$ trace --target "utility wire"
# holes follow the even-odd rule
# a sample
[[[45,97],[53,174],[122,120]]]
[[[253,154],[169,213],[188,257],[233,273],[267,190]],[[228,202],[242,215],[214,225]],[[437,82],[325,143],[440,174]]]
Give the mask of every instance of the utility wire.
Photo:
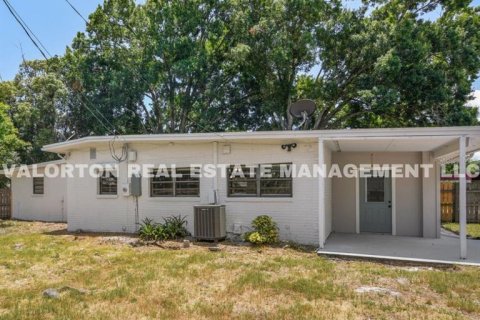
[[[45,52],[51,57],[53,57],[52,56],[48,50],[43,44],[39,38],[36,35],[30,28],[26,22],[24,21],[20,15],[9,1],[7,0],[11,9],[24,25],[30,33],[37,41]]]
[[[201,125],[197,122],[196,125],[205,132],[213,133],[222,139],[226,141],[228,140],[222,135],[216,132],[209,130],[205,127]],[[133,28],[132,28],[126,23],[122,25],[112,23],[111,21],[112,25],[123,27],[125,28],[135,36],[138,37],[138,35]],[[69,0],[65,0],[76,13],[87,23],[88,23],[86,19],[80,13],[71,3]],[[148,86],[150,85],[149,83],[140,72],[139,74],[137,74],[139,78],[144,84]],[[191,122],[192,121],[190,117],[187,116],[187,120],[188,118]]]
[[[52,56],[43,44],[35,34],[28,26],[26,22],[22,19],[18,13],[8,0],[2,0],[7,8],[11,14],[22,28],[32,42],[45,59],[48,66],[49,60],[48,56]],[[82,103],[85,107],[93,116],[97,120],[98,120],[107,131],[109,133],[117,134],[115,128],[107,118],[100,112],[94,108],[90,108],[87,103],[80,98]],[[106,125],[105,125],[104,121],[108,123],[113,130],[112,130]],[[103,118],[104,122],[99,118]]]
[[[89,102],[85,97],[80,94],[80,101],[81,103],[94,117],[107,131],[107,133],[111,133],[116,134],[116,130],[113,124],[100,112],[97,109],[93,108],[92,109],[88,107]],[[110,127],[107,126],[95,113],[95,112],[103,118]],[[86,101],[81,101],[84,100]]]
[[[15,11],[8,1],[9,0],[3,0],[4,3],[11,14],[22,28],[32,42],[35,46],[40,52],[45,59],[48,60],[48,58],[44,51],[40,48],[39,44],[34,40],[32,36],[29,32],[28,30],[29,28],[25,26],[22,22],[21,18],[15,14]]]
[[[113,133],[114,136],[112,140],[109,144],[110,150],[113,158],[119,162],[126,160],[126,154],[127,150],[125,145],[122,148],[122,154],[119,156],[116,154],[114,145],[117,138],[117,132],[115,126],[99,111],[95,108],[91,108],[88,106],[89,102],[86,97],[83,97],[87,102],[83,101],[82,100],[82,95],[80,95],[80,102],[107,131],[109,133]],[[48,69],[49,63],[49,59],[47,56],[53,57],[52,56],[40,40],[35,34],[28,26],[8,0],[2,0],[11,14],[15,19],[41,54],[45,58]],[[86,20],[74,6],[67,0],[66,1],[78,15],[86,22]],[[100,118],[100,117],[113,128],[113,132]]]
[[[65,0],[68,4],[77,14],[87,25],[88,23],[88,22],[85,18],[75,7],[69,0]]]

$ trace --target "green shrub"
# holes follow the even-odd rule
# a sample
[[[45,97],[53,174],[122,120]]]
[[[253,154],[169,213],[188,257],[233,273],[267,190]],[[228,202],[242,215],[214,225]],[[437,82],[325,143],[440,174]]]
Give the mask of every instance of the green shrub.
[[[186,217],[178,216],[173,216],[165,218],[163,224],[156,223],[151,219],[145,218],[140,225],[139,231],[138,231],[140,238],[146,241],[158,241],[174,239],[183,238],[190,234],[186,228],[187,222]]]
[[[183,238],[190,235],[190,234],[186,228],[187,224],[186,218],[179,215],[177,216],[171,216],[164,219],[164,223],[162,224],[164,235],[165,233],[165,239],[174,239]]]
[[[270,244],[277,243],[278,241],[279,234],[277,225],[270,216],[265,215],[261,215],[254,219],[252,222],[253,231],[246,234],[245,236],[245,240],[252,243],[257,244]]]
[[[158,224],[154,223],[152,219],[146,218],[145,218],[140,225],[140,227],[138,232],[141,239],[148,241],[154,241],[158,240],[158,235],[157,231],[158,227]]]

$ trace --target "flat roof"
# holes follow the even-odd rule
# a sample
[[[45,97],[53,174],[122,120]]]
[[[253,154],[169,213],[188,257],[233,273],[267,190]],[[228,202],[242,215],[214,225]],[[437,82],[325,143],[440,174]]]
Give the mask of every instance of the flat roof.
[[[232,132],[196,133],[172,134],[118,135],[117,137],[118,141],[125,143],[174,142],[184,142],[188,143],[207,142],[212,142],[216,141],[225,143],[238,141],[259,140],[280,140],[284,141],[293,140],[313,140],[321,138],[328,140],[360,140],[383,139],[419,138],[434,137],[457,137],[461,136],[476,137],[480,137],[480,126],[466,126],[462,127],[430,127],[408,128],[385,128],[363,129],[316,130],[274,131]],[[107,143],[112,140],[113,136],[90,136],[78,139],[46,145],[41,149],[44,151],[58,153],[63,153],[95,144],[103,143]]]

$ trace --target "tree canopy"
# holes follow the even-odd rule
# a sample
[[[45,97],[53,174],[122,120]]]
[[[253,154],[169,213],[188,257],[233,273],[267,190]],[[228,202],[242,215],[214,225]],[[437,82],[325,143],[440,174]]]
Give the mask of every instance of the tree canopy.
[[[8,114],[9,108],[6,104],[0,102],[0,164],[4,164],[8,165],[20,160],[19,159],[18,155],[21,150],[26,147],[26,143],[19,138],[18,133],[10,118]]]
[[[132,0],[107,0],[89,16],[86,31],[77,34],[63,56],[44,61],[24,61],[14,82],[3,82],[0,99],[12,107],[9,112],[21,138],[32,143],[32,152],[23,156],[29,161],[39,161],[41,144],[94,134],[161,133],[252,130],[292,130],[299,122],[288,114],[288,107],[294,100],[305,98],[315,100],[317,105],[309,129],[340,128],[473,125],[478,123],[475,109],[464,107],[480,69],[480,9],[470,5],[470,1],[431,0],[427,1],[377,0],[364,1],[359,9],[349,9],[341,0],[183,0],[147,0],[141,5]],[[440,12],[438,18],[431,17],[434,12]]]

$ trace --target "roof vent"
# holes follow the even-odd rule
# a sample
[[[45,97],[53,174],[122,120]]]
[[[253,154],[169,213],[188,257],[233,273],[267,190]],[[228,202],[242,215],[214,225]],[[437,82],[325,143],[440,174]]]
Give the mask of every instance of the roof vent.
[[[90,148],[90,158],[91,160],[95,160],[97,155],[96,154],[96,148]]]

